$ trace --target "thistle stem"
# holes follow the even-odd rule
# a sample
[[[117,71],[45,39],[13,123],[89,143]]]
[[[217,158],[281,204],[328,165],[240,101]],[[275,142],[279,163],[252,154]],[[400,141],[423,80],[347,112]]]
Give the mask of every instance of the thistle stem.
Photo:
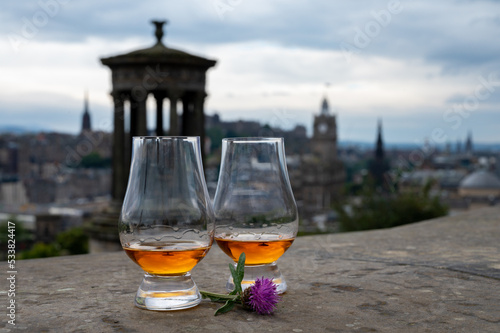
[[[204,297],[210,298],[211,299],[216,298],[220,300],[227,300],[236,301],[241,297],[238,295],[232,295],[215,293],[204,291],[200,291],[201,295]]]

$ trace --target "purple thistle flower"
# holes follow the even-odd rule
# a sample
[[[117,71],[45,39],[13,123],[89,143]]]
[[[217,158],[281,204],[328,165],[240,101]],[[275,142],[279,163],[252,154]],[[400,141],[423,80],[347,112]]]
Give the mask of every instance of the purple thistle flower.
[[[261,279],[257,278],[254,284],[248,288],[243,292],[242,299],[243,304],[259,314],[272,314],[281,298],[278,294],[277,290],[277,286],[272,281],[272,279],[268,279],[263,277]]]

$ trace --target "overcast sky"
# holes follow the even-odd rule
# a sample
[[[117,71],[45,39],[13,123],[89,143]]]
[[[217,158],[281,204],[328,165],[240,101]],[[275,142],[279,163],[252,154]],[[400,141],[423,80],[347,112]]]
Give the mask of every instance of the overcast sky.
[[[84,91],[88,88],[93,128],[111,130],[112,111],[110,70],[100,64],[99,58],[154,45],[152,19],[167,19],[165,45],[216,60],[218,64],[208,72],[206,110],[208,114],[218,113],[223,120],[248,119],[288,128],[300,123],[311,129],[314,114],[318,114],[323,95],[327,97],[336,116],[340,140],[375,141],[377,119],[382,118],[385,142],[421,143],[426,139],[440,143],[464,140],[471,130],[475,142],[500,143],[500,1],[447,0],[389,1],[278,0],[272,1],[226,0],[153,1],[93,0],[23,0],[4,3],[0,12],[0,125],[15,125],[77,133],[80,127]],[[154,108],[150,107],[149,123],[153,128]]]

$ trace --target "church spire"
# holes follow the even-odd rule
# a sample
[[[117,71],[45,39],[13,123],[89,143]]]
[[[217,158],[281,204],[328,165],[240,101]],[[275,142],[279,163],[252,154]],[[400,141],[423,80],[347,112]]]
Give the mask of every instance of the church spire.
[[[384,152],[382,136],[382,122],[380,118],[378,121],[378,131],[376,145],[375,155],[375,159],[378,159],[383,160],[384,158]]]
[[[87,112],[88,114],[88,91],[86,88],[84,95],[84,112]]]
[[[85,131],[91,131],[91,125],[89,109],[88,96],[88,92],[89,91],[85,90],[84,97],[84,111],[82,119],[82,126],[81,131],[82,133]]]
[[[372,179],[373,177],[374,184],[376,188],[385,189],[387,185],[385,178],[385,174],[389,169],[388,163],[385,159],[385,154],[383,145],[382,132],[382,122],[380,118],[378,121],[378,130],[375,151],[374,155],[374,159],[370,161],[369,168]]]
[[[469,130],[465,145],[465,150],[466,154],[472,154],[473,147],[472,146],[472,132],[470,131]]]

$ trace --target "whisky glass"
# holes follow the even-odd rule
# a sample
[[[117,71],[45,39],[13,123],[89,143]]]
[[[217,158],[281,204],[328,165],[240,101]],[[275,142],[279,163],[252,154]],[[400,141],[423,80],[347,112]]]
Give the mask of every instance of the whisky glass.
[[[279,293],[286,292],[287,284],[276,263],[294,241],[298,228],[298,212],[289,179],[286,163],[283,138],[253,138],[223,138],[220,173],[214,201],[215,225],[215,239],[220,249],[236,263],[241,253],[246,253],[245,274],[242,284],[243,290],[252,285],[257,278],[266,278],[273,279]],[[231,276],[226,286],[229,291],[235,287]]]
[[[140,308],[161,311],[185,309],[195,306],[201,302],[201,295],[190,274],[190,270],[207,254],[213,242],[214,216],[205,181],[201,159],[199,137],[134,137],[132,144],[132,159],[128,183],[119,221],[119,233],[121,244],[127,255],[146,272],[135,298],[135,305]]]

